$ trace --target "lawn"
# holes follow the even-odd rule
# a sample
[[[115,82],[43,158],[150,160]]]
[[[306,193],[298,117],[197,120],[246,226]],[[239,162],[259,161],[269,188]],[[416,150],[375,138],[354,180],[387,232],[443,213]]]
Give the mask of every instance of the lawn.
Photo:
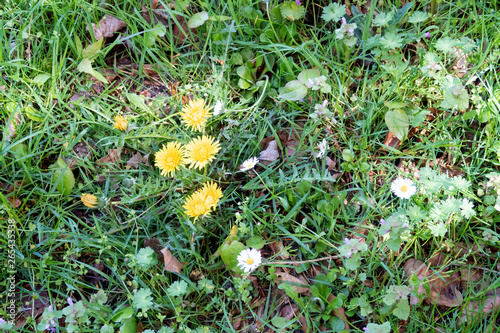
[[[500,1],[297,1],[77,0],[4,1],[0,6],[0,219],[2,264],[0,326],[5,332],[197,333],[220,332],[454,332],[499,332],[500,322]]]

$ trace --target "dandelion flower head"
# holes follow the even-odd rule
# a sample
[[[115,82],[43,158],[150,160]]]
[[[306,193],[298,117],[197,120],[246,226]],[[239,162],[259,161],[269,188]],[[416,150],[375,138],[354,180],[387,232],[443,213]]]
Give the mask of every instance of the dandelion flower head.
[[[204,135],[204,136],[197,138],[193,139],[187,144],[186,148],[187,154],[186,163],[189,163],[191,167],[201,169],[207,165],[213,160],[215,159],[215,156],[220,149],[220,144],[215,139]]]
[[[166,176],[170,175],[172,176],[177,169],[184,164],[184,155],[185,151],[179,142],[169,142],[165,148],[165,146],[155,154],[155,165],[160,168],[162,176]]]
[[[205,199],[205,203],[211,207],[212,209],[216,206],[218,202],[223,196],[221,188],[215,183],[213,182],[208,182],[204,184],[204,185],[198,192],[202,194]]]
[[[121,131],[126,131],[128,126],[128,122],[127,121],[123,116],[119,115],[114,117],[115,122],[113,127]]]
[[[197,218],[204,215],[208,215],[212,206],[208,204],[207,200],[201,191],[197,191],[190,196],[186,198],[185,203],[183,207],[187,216],[191,217],[195,217],[195,222]]]
[[[86,193],[83,193],[81,196],[81,200],[84,205],[91,208],[95,207],[98,203],[98,198],[94,195]]]
[[[190,100],[189,103],[182,108],[181,117],[182,121],[189,127],[192,127],[193,130],[200,130],[205,127],[206,122],[210,115],[210,111],[211,107],[205,106],[205,100],[201,99],[197,99],[193,100]]]
[[[392,182],[391,187],[392,192],[397,196],[402,199],[408,199],[413,195],[415,194],[417,190],[415,185],[414,184],[411,179],[405,178],[398,178]]]

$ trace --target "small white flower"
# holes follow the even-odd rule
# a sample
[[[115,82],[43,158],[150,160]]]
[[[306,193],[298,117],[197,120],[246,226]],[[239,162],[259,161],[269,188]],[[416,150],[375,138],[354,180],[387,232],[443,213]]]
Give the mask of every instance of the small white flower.
[[[326,139],[322,139],[324,140],[318,145],[319,151],[320,149],[319,153],[315,154],[315,157],[318,158],[322,158],[325,154],[328,149],[329,149],[328,145],[326,141]]]
[[[262,261],[261,252],[255,249],[247,249],[241,251],[237,258],[238,262],[238,266],[246,273],[248,273],[252,271],[258,267],[261,263]]]
[[[240,169],[242,171],[246,171],[254,168],[255,166],[259,161],[260,160],[256,157],[252,157],[248,159],[241,164]]]
[[[220,114],[223,108],[223,103],[219,100],[215,103],[213,115],[216,116]]]
[[[417,192],[416,186],[414,184],[411,179],[405,178],[396,178],[391,185],[391,189],[393,193],[397,196],[402,199],[408,199]]]

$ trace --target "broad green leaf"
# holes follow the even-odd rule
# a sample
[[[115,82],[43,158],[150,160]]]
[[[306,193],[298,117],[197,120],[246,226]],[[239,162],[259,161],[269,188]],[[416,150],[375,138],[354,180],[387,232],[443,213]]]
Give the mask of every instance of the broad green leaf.
[[[415,24],[423,22],[427,20],[429,16],[427,13],[420,11],[415,11],[410,17],[408,20],[409,23]]]
[[[243,79],[248,81],[253,82],[252,74],[250,69],[248,67],[244,66],[239,66],[237,69],[237,73],[239,77]]]
[[[43,121],[44,117],[44,115],[40,112],[36,110],[31,106],[26,106],[25,109],[25,113],[28,118],[34,121],[38,121],[39,122]]]
[[[446,89],[445,94],[445,98],[440,106],[446,109],[452,109],[454,108],[461,109],[459,110],[468,108],[469,104],[469,96],[467,91],[462,84],[458,84],[450,87]]]
[[[303,98],[307,95],[308,89],[304,84],[297,80],[293,80],[293,81],[288,82],[282,90],[279,96],[281,98],[287,100],[294,101],[299,100]]]
[[[136,333],[137,331],[137,325],[135,317],[132,317],[125,320],[124,320],[123,324],[120,328],[120,333]]]
[[[97,79],[105,84],[108,84],[108,82],[101,73],[96,70],[93,70],[93,71],[92,75]]]
[[[394,310],[393,309],[393,314],[397,317],[402,320],[407,320],[409,316],[410,312],[410,308],[409,304],[407,300],[402,300],[398,302]]]
[[[272,325],[280,329],[285,327],[290,321],[289,322],[286,318],[280,317],[276,316],[278,317],[274,317],[271,321]]]
[[[252,85],[252,84],[245,80],[240,78],[238,81],[238,87],[242,89],[248,89],[253,86]]]
[[[237,241],[233,241],[230,245],[224,244],[224,245],[221,251],[221,257],[224,262],[226,265],[228,270],[230,270],[236,268],[238,263],[237,257],[240,253],[242,251],[246,249],[246,246],[241,243]]]
[[[389,101],[391,102],[384,101],[384,105],[390,109],[398,109],[406,107],[408,104],[409,103],[394,101]]]
[[[93,70],[91,61],[87,58],[84,58],[77,67],[77,71],[78,69],[81,73],[82,72],[93,75],[94,70]]]
[[[344,149],[342,152],[342,157],[345,161],[350,162],[352,162],[354,159],[352,154],[350,150],[348,149]]]
[[[209,15],[207,12],[203,11],[193,15],[188,21],[187,26],[191,29],[198,27],[202,25],[209,19]]]
[[[104,38],[101,38],[101,39],[89,45],[82,50],[82,58],[92,60],[96,58],[100,50],[102,49]]]
[[[46,73],[43,73],[38,75],[31,81],[34,83],[39,86],[43,85],[45,82],[51,78],[51,75],[50,75]]]
[[[397,240],[392,239],[388,239],[386,243],[387,247],[391,250],[397,252],[395,251],[399,251],[400,248],[402,243],[401,239],[395,239]]]
[[[283,17],[285,17],[293,21],[299,19],[303,17],[305,13],[305,7],[301,5],[297,5],[296,1],[285,1],[280,7],[280,11]]]
[[[116,312],[111,319],[111,321],[116,322],[121,322],[132,317],[134,313],[133,307],[129,306],[130,307],[126,307]]]
[[[389,129],[398,139],[402,141],[407,136],[409,129],[409,122],[408,118],[406,114],[403,110],[399,109],[393,109],[395,110],[390,110],[386,112],[385,118],[385,122]]]
[[[260,249],[264,246],[264,240],[261,236],[255,235],[254,235],[246,241],[246,245],[251,248]]]
[[[152,293],[150,289],[148,288],[141,288],[136,292],[134,293],[133,300],[133,304],[134,308],[139,309],[140,309],[145,312],[154,305],[153,302]]]
[[[297,78],[297,80],[301,83],[305,85],[308,81],[310,79],[316,78],[320,76],[321,75],[319,69],[308,69],[301,72],[300,72]]]
[[[166,32],[166,28],[162,23],[158,23],[152,30],[148,31],[145,35],[146,46],[151,47],[155,44],[158,37],[162,37],[164,36]]]
[[[210,16],[209,16],[208,20],[215,21],[222,21],[231,20],[232,18],[233,17],[222,15],[212,15]]]
[[[144,96],[130,93],[126,93],[125,96],[131,104],[132,104],[136,107],[144,111],[148,112],[150,111],[146,104],[145,103],[145,98]]]
[[[389,322],[385,322],[381,325],[373,323],[369,323],[366,327],[367,327],[369,333],[390,333],[391,331],[391,327]]]
[[[59,192],[66,196],[71,194],[71,192],[75,184],[75,179],[73,173],[70,168],[67,167],[65,163],[60,157],[57,162],[59,167],[54,171],[53,178],[53,183],[56,184],[56,187]]]

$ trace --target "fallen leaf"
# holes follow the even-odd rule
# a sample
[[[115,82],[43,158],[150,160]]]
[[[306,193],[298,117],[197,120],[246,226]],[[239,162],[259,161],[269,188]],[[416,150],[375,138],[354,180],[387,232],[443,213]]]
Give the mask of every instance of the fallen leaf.
[[[278,145],[276,140],[272,140],[269,144],[266,150],[262,151],[259,158],[260,163],[264,165],[268,165],[277,160],[279,157]]]
[[[148,163],[149,153],[147,154],[143,157],[140,153],[137,153],[131,157],[126,163],[126,164],[135,169],[137,169],[138,168],[140,163],[144,163],[145,165],[149,165]]]
[[[176,258],[171,254],[170,250],[166,247],[161,250],[164,258],[165,270],[172,272],[174,272],[180,274],[181,270],[182,269],[184,265]]]
[[[430,293],[427,292],[421,283],[418,287],[418,294],[425,294],[426,296],[425,300],[426,302],[449,307],[454,307],[458,306],[462,303],[463,298],[458,288],[460,281],[460,273],[456,272],[451,274],[445,271],[437,273],[430,269],[421,260],[410,259],[405,262],[404,269],[406,276],[409,277],[413,274],[417,276],[419,280],[427,280],[430,288]],[[412,296],[410,298],[410,304],[415,304],[419,303],[419,298]]]
[[[100,40],[103,37],[113,37],[113,34],[118,31],[125,27],[126,27],[126,23],[123,21],[115,17],[106,14],[99,22],[98,25],[92,22],[92,29],[96,40]],[[87,32],[89,29],[87,26]]]
[[[147,6],[142,6],[142,16],[148,23],[156,25],[160,21],[167,29],[168,32],[171,28],[176,44],[182,44],[191,34],[189,33],[195,29],[189,29],[187,25],[187,19],[182,16],[178,15],[175,16],[175,20],[173,20],[169,14],[171,11],[175,9],[175,2],[168,4],[170,11],[162,5],[158,5],[157,1],[153,0],[152,5],[152,10],[148,9]],[[190,6],[188,4],[185,9],[186,9]]]
[[[490,296],[482,300],[474,301],[469,301],[462,311],[462,315],[460,318],[461,322],[466,322],[471,320],[476,321],[480,319],[483,314],[490,315],[488,314],[498,313],[500,306],[500,288],[496,288],[487,292],[485,296]]]
[[[189,277],[192,281],[196,281],[200,280],[204,278],[204,274],[200,271],[196,270],[194,270],[190,272]]]
[[[118,149],[111,149],[107,150],[107,155],[97,161],[98,164],[115,163],[119,160],[120,156],[120,153]]]
[[[76,93],[72,96],[71,97],[69,101],[69,106],[73,109],[74,109],[74,105],[73,103],[77,102],[81,102],[87,99],[88,97],[93,96],[93,94],[85,91],[84,91]]]
[[[276,273],[279,279],[277,279],[278,283],[289,282],[291,282],[289,284],[293,286],[296,292],[306,295],[310,295],[310,287],[305,282],[298,278],[287,273],[281,272],[280,273]],[[302,286],[304,285],[308,286],[306,287]]]
[[[14,197],[7,197],[7,199],[9,202],[12,208],[19,208],[17,207],[21,206],[21,202],[22,203],[18,198]]]
[[[397,149],[401,146],[401,142],[395,135],[395,134],[390,131],[388,131],[384,140],[384,145]],[[382,149],[385,150],[387,149]]]

